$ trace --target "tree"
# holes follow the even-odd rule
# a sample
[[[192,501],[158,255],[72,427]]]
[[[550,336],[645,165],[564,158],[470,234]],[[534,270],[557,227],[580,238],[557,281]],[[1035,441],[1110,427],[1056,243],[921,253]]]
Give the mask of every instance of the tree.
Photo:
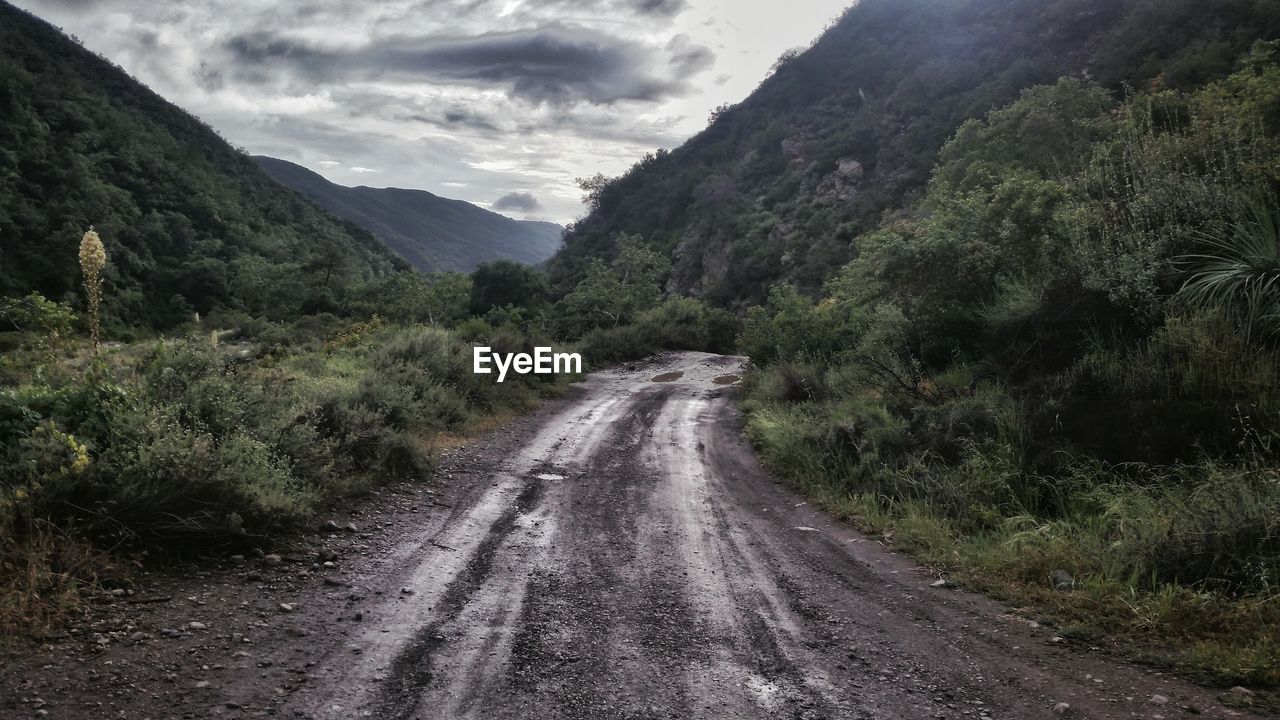
[[[614,180],[600,173],[588,178],[577,178],[575,182],[583,192],[582,202],[587,205],[589,213],[599,210],[603,193]]]
[[[554,321],[558,335],[567,338],[577,338],[594,328],[618,326],[624,318],[623,298],[625,293],[619,276],[600,259],[595,258],[590,261],[585,278],[567,295],[557,303]]]
[[[403,271],[366,286],[362,299],[362,311],[367,314],[378,314],[398,323],[422,323],[435,325],[450,326],[467,318],[472,289],[471,278],[463,273],[451,272],[435,272],[425,277],[413,271]]]
[[[549,286],[545,274],[530,266],[506,259],[480,265],[471,276],[470,310],[473,315],[482,316],[495,307],[510,306],[532,310],[546,303]]]
[[[560,335],[566,337],[577,337],[592,329],[602,327],[614,327],[632,322],[642,312],[656,306],[661,299],[664,280],[670,270],[670,262],[666,257],[647,247],[641,237],[624,235],[618,237],[619,252],[610,267],[597,258],[590,263],[585,278],[558,304],[555,321]]]
[[[618,237],[619,253],[612,265],[633,304],[651,306],[657,303],[661,296],[663,283],[671,268],[670,259],[648,247],[640,236],[623,234]]]
[[[71,334],[77,318],[71,308],[66,305],[48,300],[38,293],[33,292],[24,297],[0,298],[0,332],[14,334],[17,339],[17,349],[0,356],[0,373],[38,368],[52,362]]]
[[[451,325],[467,317],[472,290],[472,278],[460,272],[433,272],[427,278],[427,286],[422,306],[429,324]]]

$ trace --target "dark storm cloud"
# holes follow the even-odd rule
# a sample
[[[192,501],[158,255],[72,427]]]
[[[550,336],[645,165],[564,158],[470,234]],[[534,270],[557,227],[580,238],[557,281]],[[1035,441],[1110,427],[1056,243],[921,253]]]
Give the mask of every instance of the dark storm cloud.
[[[525,213],[537,212],[542,210],[542,205],[531,192],[510,192],[492,203],[495,210],[508,211],[517,211]]]
[[[423,98],[375,88],[356,88],[347,87],[334,89],[332,98],[348,117],[374,118],[397,123],[404,122],[419,123],[450,131],[464,131],[489,136],[500,132],[512,123],[502,121],[500,112],[491,107],[475,106],[463,102],[445,100],[435,97]]]
[[[543,20],[568,15],[590,15],[609,18],[616,21],[635,19],[642,21],[668,20],[677,16],[689,8],[689,0],[526,0],[515,5],[508,0],[422,0],[411,7],[413,12],[437,12],[446,7],[448,12],[455,16],[477,16],[486,14],[491,17],[503,15],[525,19]]]
[[[434,112],[416,112],[394,113],[390,115],[390,119],[412,121],[450,130],[462,130],[491,135],[501,132],[501,128],[494,122],[479,114],[465,110],[449,110],[442,113]],[[376,112],[381,108],[372,108],[370,112]]]
[[[686,0],[637,0],[634,4],[637,10],[645,14],[652,14],[666,16],[673,16],[683,11],[687,6]]]
[[[447,126],[455,127],[459,126],[482,131],[495,132],[499,131],[497,125],[479,114],[466,110],[451,110],[445,112],[442,117]]]
[[[331,97],[346,118],[365,118],[399,124],[410,123],[425,125],[447,132],[452,137],[470,136],[490,138],[500,141],[540,142],[556,135],[567,135],[585,140],[628,144],[644,147],[670,146],[681,139],[672,127],[673,119],[648,119],[618,113],[617,108],[606,106],[549,106],[532,112],[521,104],[502,100],[464,102],[432,97],[415,97],[396,91],[388,92],[375,88],[334,88]]]
[[[560,10],[568,9],[577,11],[588,10],[599,12],[616,17],[621,14],[630,14],[640,16],[671,18],[686,10],[688,6],[687,0],[533,0],[527,4],[537,11]]]
[[[688,77],[708,67],[713,59],[711,51],[679,37],[664,49],[575,27],[551,25],[540,28],[457,38],[433,36],[393,37],[355,48],[320,48],[266,30],[237,36],[225,43],[241,69],[241,79],[261,81],[273,66],[284,65],[317,81],[362,78],[439,81],[505,88],[510,95],[530,102],[564,105],[582,102],[605,105],[622,100],[659,101],[686,91]],[[672,72],[655,74],[665,63]]]

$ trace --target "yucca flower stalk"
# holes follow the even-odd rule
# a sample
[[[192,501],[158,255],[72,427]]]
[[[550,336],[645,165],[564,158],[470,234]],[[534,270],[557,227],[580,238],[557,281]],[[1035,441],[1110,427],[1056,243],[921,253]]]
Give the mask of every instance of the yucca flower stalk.
[[[1189,277],[1178,293],[1179,300],[1193,307],[1218,310],[1224,313],[1248,340],[1280,335],[1280,221],[1274,201],[1259,200],[1250,204],[1245,213],[1225,233],[1205,236],[1202,241],[1210,248],[1206,252],[1182,257],[1179,262],[1190,269]]]
[[[91,226],[82,239],[79,250],[79,255],[90,320],[91,345],[94,352],[98,351],[100,343],[100,310],[102,294],[102,274],[106,261],[105,248],[99,236]]]

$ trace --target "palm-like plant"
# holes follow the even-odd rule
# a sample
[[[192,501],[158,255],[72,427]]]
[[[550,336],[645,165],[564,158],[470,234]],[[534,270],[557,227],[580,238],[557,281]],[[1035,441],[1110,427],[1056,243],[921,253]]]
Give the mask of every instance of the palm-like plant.
[[[1178,293],[1178,298],[1191,307],[1219,310],[1234,322],[1247,340],[1280,336],[1280,211],[1273,199],[1259,199],[1250,203],[1241,217],[1223,233],[1206,235],[1203,240],[1209,249],[1205,253],[1182,256],[1180,263],[1189,269],[1189,277]]]

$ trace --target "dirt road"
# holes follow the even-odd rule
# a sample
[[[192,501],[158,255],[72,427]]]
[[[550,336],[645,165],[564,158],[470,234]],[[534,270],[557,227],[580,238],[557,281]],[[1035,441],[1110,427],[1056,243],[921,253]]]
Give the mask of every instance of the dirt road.
[[[300,697],[294,708],[316,717],[441,718],[854,718],[1045,717],[1062,701],[1079,717],[1155,717],[1218,707],[1200,692],[1164,677],[1052,646],[1053,633],[1007,615],[999,606],[947,589],[874,542],[828,521],[762,473],[742,439],[727,383],[740,371],[738,359],[690,353],[670,356],[661,364],[593,376],[578,401],[545,420],[540,431],[496,468],[493,481],[407,555],[406,599],[389,602],[354,642],[360,653],[328,663],[317,691]]]
[[[33,709],[52,708],[51,717],[114,717],[479,718],[1123,718],[1224,717],[1237,714],[1216,703],[1211,692],[1078,646],[982,597],[931,583],[938,579],[873,540],[825,517],[762,471],[742,439],[732,386],[739,359],[681,352],[635,366],[593,375],[568,398],[445,460],[450,495],[432,496],[417,488],[388,491],[367,510],[354,509],[361,532],[315,534],[308,549],[189,578],[160,578],[136,594],[173,596],[173,602],[124,605],[42,653],[8,656],[0,716],[29,717]],[[326,563],[297,569],[316,551]],[[67,661],[67,644],[86,654]]]

